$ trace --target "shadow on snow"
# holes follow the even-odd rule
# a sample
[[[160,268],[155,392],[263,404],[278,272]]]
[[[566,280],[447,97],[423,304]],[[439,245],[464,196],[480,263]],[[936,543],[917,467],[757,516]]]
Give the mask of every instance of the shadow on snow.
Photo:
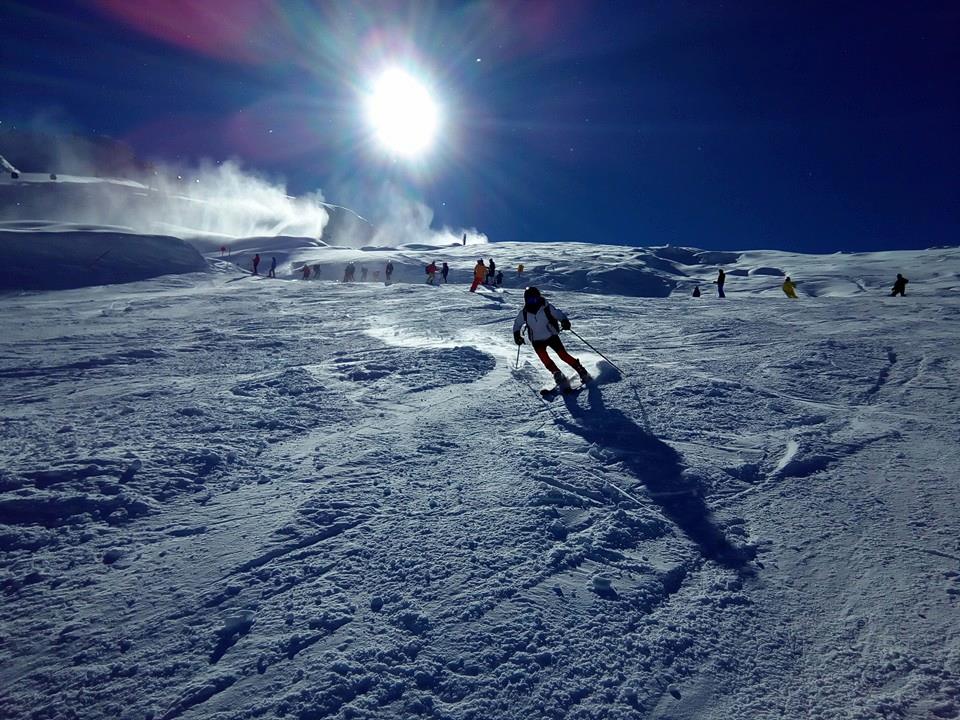
[[[730,568],[744,570],[755,554],[752,548],[734,546],[713,520],[709,509],[701,496],[702,489],[696,480],[684,476],[680,453],[651,434],[619,410],[605,407],[599,387],[588,385],[588,408],[578,405],[574,396],[564,397],[566,404],[576,422],[557,420],[568,430],[580,436],[585,440],[614,452],[628,469],[647,489],[651,498],[661,510],[698,548],[703,557]]]

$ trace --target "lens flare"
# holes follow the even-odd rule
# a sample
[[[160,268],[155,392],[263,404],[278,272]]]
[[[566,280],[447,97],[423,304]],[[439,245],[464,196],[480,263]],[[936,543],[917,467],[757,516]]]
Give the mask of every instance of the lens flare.
[[[385,149],[394,154],[411,158],[421,155],[431,147],[440,123],[439,108],[426,87],[406,71],[394,68],[386,71],[376,79],[366,100],[366,116],[377,140]]]

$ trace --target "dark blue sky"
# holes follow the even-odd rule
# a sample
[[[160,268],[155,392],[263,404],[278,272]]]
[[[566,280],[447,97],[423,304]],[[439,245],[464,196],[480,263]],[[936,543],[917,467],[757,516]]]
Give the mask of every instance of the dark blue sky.
[[[268,2],[264,0],[106,0],[88,2],[6,1],[0,5],[0,128],[40,126],[122,138],[142,156],[183,162],[237,156],[249,167],[285,178],[295,193],[322,188],[327,198],[376,218],[382,181],[389,179],[436,210],[435,225],[474,226],[494,240],[570,240],[638,245],[671,243],[710,248],[774,248],[815,252],[924,247],[960,243],[960,4],[953,2],[680,2],[583,2]],[[357,101],[366,70],[393,57],[416,61],[437,87],[447,116],[446,131],[430,161],[414,168],[388,160],[366,141]]]

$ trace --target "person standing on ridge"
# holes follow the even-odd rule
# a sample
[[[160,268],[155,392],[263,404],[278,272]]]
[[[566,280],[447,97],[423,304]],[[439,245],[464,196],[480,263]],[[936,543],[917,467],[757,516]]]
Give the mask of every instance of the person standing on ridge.
[[[253,270],[252,275],[258,275],[258,268],[260,261],[260,257],[258,253],[254,257],[252,262]]]
[[[796,283],[793,282],[788,275],[781,286],[783,291],[788,298],[797,299],[797,296],[795,288]]]
[[[551,372],[558,387],[563,388],[569,387],[569,381],[546,352],[548,348],[553,349],[560,359],[575,369],[584,385],[592,379],[579,360],[568,353],[559,337],[560,330],[571,330],[571,324],[565,313],[555,307],[542,296],[538,288],[530,286],[526,289],[524,295],[524,304],[514,322],[513,331],[515,343],[519,346],[525,342],[521,334],[523,326],[527,326],[527,334],[538,357],[546,368]]]
[[[479,284],[485,282],[487,270],[482,259],[478,259],[477,263],[474,269],[474,278],[470,288],[470,292],[475,292]]]
[[[905,278],[899,273],[898,273],[894,284],[892,289],[891,296],[905,296],[905,289],[906,285],[909,281]]]
[[[724,289],[725,278],[725,274],[721,267],[718,271],[718,278],[712,283],[717,285],[719,298],[725,298]]]
[[[276,278],[275,271],[277,263],[276,258],[272,256],[271,261],[271,265],[269,270],[268,277],[272,278]]]
[[[447,262],[443,262],[441,268],[441,272],[443,283],[447,284],[448,280],[449,267]]]

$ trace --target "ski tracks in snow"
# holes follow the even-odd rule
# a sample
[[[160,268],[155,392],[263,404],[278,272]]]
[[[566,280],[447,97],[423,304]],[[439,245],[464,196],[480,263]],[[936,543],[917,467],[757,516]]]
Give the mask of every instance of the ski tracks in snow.
[[[956,400],[939,401],[958,369],[951,355],[915,342],[916,328],[885,310],[874,326],[833,325],[827,304],[775,309],[625,299],[618,308],[573,294],[557,298],[581,332],[628,372],[618,383],[596,356],[571,337],[567,347],[600,376],[585,392],[547,405],[534,392],[548,378],[526,346],[520,353],[528,388],[514,378],[511,292],[480,298],[443,287],[260,283],[214,287],[136,285],[104,314],[93,291],[65,309],[27,298],[42,336],[20,346],[13,328],[0,354],[13,410],[3,419],[11,458],[3,474],[5,519],[23,502],[49,526],[5,525],[3,588],[17,599],[2,611],[8,649],[21,660],[0,667],[0,706],[9,716],[82,704],[93,717],[121,716],[136,696],[139,712],[157,717],[564,717],[711,717],[915,713],[953,703],[946,654],[957,640],[944,619],[959,593],[948,478],[938,474],[945,434],[957,426]],[[911,556],[919,590],[884,593],[903,553]],[[919,639],[896,634],[870,608],[881,607]],[[41,345],[48,356],[43,377],[28,372]],[[82,337],[69,329],[79,317],[98,319]],[[822,673],[830,678],[826,692],[812,694]],[[935,339],[936,323],[929,319],[921,330]]]

